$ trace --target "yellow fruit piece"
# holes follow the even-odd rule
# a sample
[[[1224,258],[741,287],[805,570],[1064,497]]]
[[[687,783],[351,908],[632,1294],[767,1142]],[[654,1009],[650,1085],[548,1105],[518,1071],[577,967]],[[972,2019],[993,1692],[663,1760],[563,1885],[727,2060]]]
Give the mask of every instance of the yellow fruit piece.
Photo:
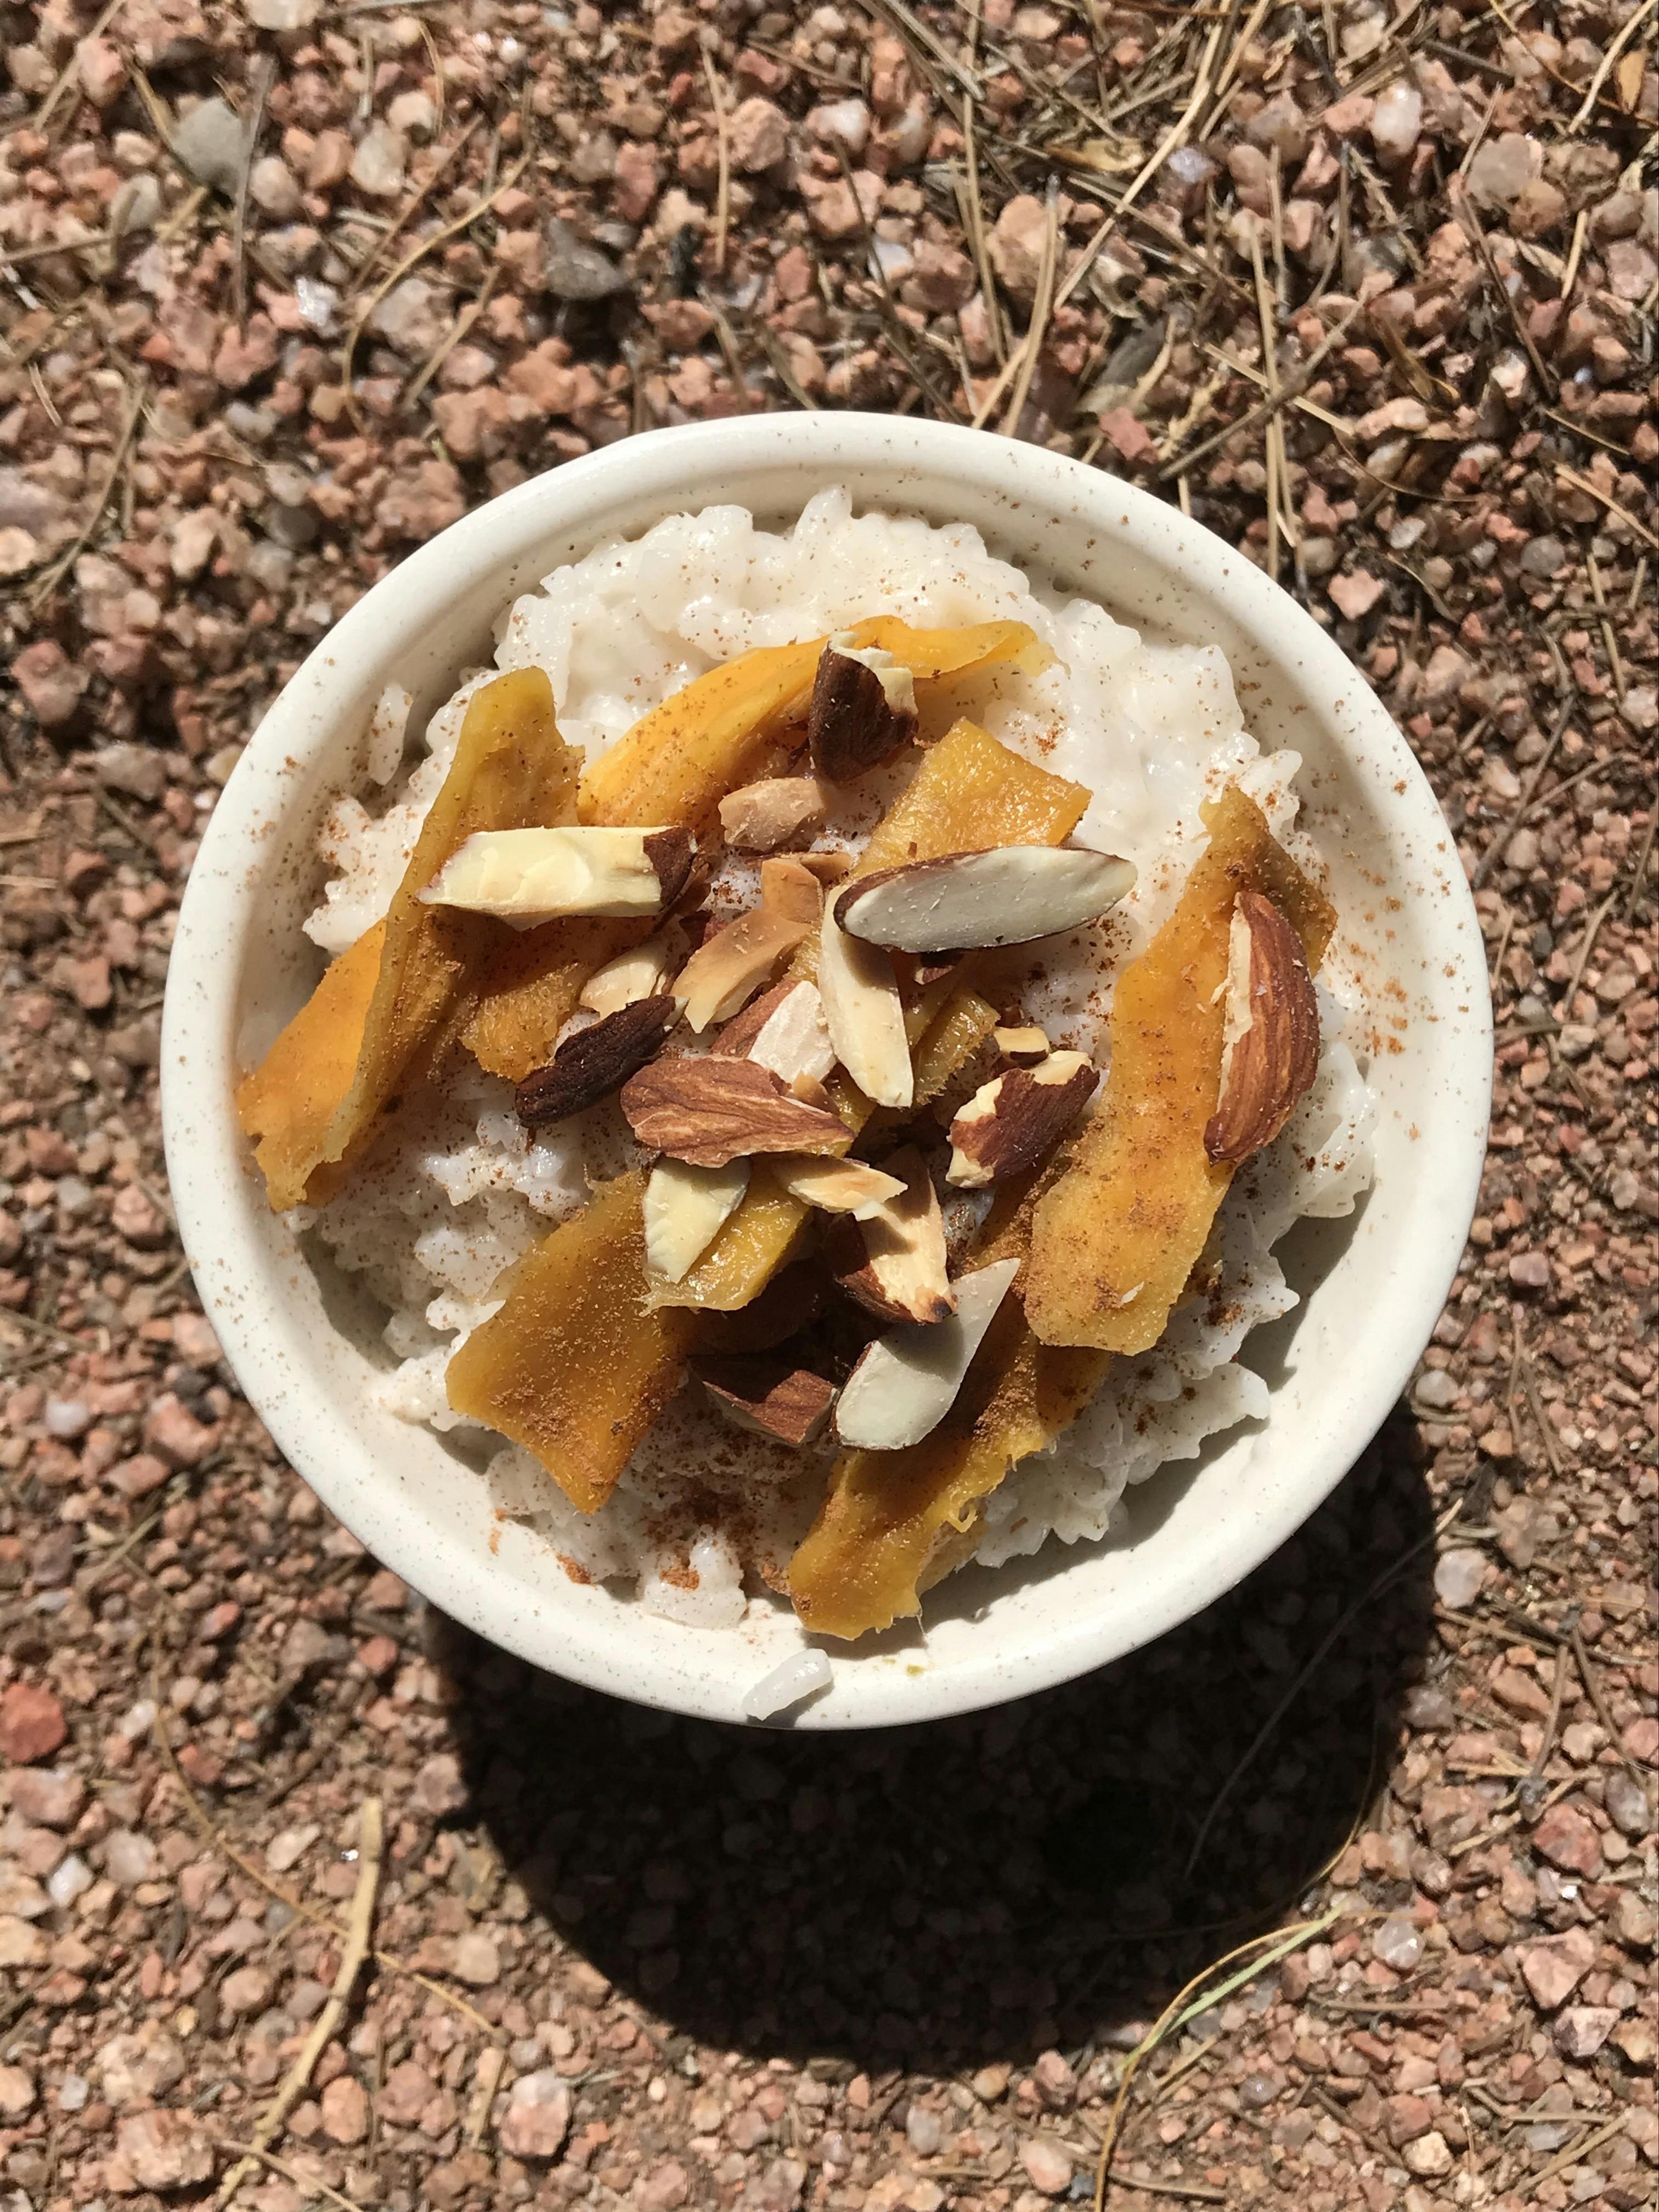
[[[649,1294],[653,1306],[732,1312],[749,1304],[763,1286],[793,1258],[804,1243],[811,1207],[781,1186],[766,1164],[755,1162],[749,1191],[708,1249],[678,1283],[653,1282]]]
[[[820,1514],[789,1565],[788,1588],[797,1612],[809,1631],[850,1640],[920,1613],[920,1593],[972,1554],[983,1502],[1018,1462],[1055,1441],[1097,1389],[1109,1360],[1103,1353],[1041,1346],[1031,1334],[1018,1304],[1022,1279],[1017,1279],[944,1422],[918,1444],[894,1452],[844,1452],[835,1462]],[[975,1252],[975,1267],[1023,1254],[1029,1240],[1032,1193],[1030,1180],[1000,1197]]]
[[[352,1083],[380,963],[386,926],[379,922],[332,962],[305,1005],[283,1030],[257,1070],[244,1078],[236,1092],[236,1109],[244,1133],[258,1140],[254,1150],[275,1209],[298,1202],[294,1177],[304,1193],[304,1172]]]
[[[722,797],[772,771],[785,725],[809,692],[825,639],[820,637],[782,647],[758,648],[706,672],[643,716],[584,776],[579,799],[582,823],[639,827],[683,826],[701,833],[713,829]],[[1025,624],[1006,622],[939,629],[915,629],[895,617],[876,617],[853,626],[859,645],[881,645],[922,680],[957,676],[1004,661],[1036,673],[1053,658]]]
[[[1011,844],[1060,846],[1070,836],[1089,805],[1091,792],[1022,758],[971,721],[960,719],[925,756],[915,778],[873,833],[848,881],[914,860]]]
[[[488,917],[420,902],[418,896],[462,841],[477,831],[553,824],[569,818],[580,762],[556,726],[550,685],[543,672],[532,668],[502,676],[480,689],[469,702],[454,757],[385,920],[375,982],[362,1018],[349,1079],[337,1097],[329,1089],[352,1050],[340,1016],[357,1013],[362,970],[355,967],[326,1001],[331,1020],[309,1021],[302,1035],[319,1053],[318,1071],[304,1079],[311,1110],[302,1115],[274,1104],[282,1067],[294,1068],[299,1042],[290,1046],[269,1080],[264,1066],[244,1091],[258,1121],[243,1121],[248,1133],[272,1136],[259,1150],[274,1211],[322,1196],[326,1170],[349,1162],[366,1141],[382,1112],[406,1085],[423,1079],[437,1066],[471,1015],[489,950],[504,933]],[[283,1140],[276,1142],[274,1113],[286,1115]]]
[[[876,647],[890,652],[919,679],[949,679],[993,665],[1011,664],[1030,676],[1040,674],[1052,664],[1054,655],[1027,625],[1012,621],[997,621],[973,626],[917,629],[894,617],[877,617],[852,626],[854,641],[860,647]]]
[[[643,940],[656,925],[650,921],[574,917],[552,921],[522,933],[502,929],[489,951],[480,980],[477,1002],[463,1032],[463,1044],[486,1072],[517,1084],[549,1062],[561,1029],[577,1008],[580,992],[592,973],[618,953]]]
[[[1275,901],[1301,936],[1310,969],[1317,970],[1336,918],[1329,902],[1275,842],[1259,808],[1235,786],[1203,808],[1211,842],[1192,870],[1175,912],[1117,982],[1110,1020],[1111,1056],[1103,1103],[1079,1134],[1068,1166],[1036,1208],[1024,1297],[1030,1325],[1044,1342],[1135,1353],[1157,1343],[1201,1252],[1233,1169],[1207,1158],[1203,1132],[1217,1105],[1222,1055],[1230,925],[1237,894],[1255,890]]]
[[[936,1097],[996,1027],[999,1018],[996,1009],[967,985],[954,989],[914,1049],[915,1104],[919,1109]]]
[[[526,1448],[580,1510],[593,1512],[605,1502],[631,1455],[677,1388],[691,1337],[690,1316],[648,1310],[641,1292],[646,1276],[643,1211],[644,1174],[637,1170],[602,1187],[582,1211],[556,1229],[511,1270],[501,1284],[507,1300],[494,1316],[472,1333],[447,1365],[449,1404]]]

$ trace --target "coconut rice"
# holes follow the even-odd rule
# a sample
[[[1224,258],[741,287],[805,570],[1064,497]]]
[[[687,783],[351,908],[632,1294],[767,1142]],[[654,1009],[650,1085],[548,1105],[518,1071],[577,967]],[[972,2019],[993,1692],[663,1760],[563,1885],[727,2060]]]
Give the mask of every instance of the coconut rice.
[[[991,555],[975,530],[854,512],[845,491],[826,490],[781,535],[733,506],[672,517],[635,542],[610,544],[552,574],[505,614],[491,668],[472,671],[429,721],[404,772],[408,693],[389,687],[370,731],[365,784],[392,787],[392,797],[343,795],[330,810],[319,843],[329,878],[306,931],[331,957],[384,916],[449,763],[471,694],[494,674],[536,665],[550,679],[562,735],[593,762],[650,708],[708,669],[749,649],[817,635],[882,613],[930,627],[1010,619],[1028,623],[1056,657],[1042,676],[985,671],[956,686],[952,701],[1007,746],[1094,793],[1076,838],[1134,861],[1138,883],[1103,927],[1045,944],[1023,983],[1025,1018],[1104,1064],[1112,980],[1168,916],[1206,837],[1200,804],[1231,781],[1243,787],[1293,859],[1318,877],[1318,852],[1297,826],[1296,752],[1263,753],[1244,727],[1226,659],[1218,648],[1153,645],[1089,601],[1065,598]],[[568,1502],[534,1460],[447,1407],[444,1370],[464,1336],[497,1309],[490,1294],[501,1271],[586,1202],[589,1187],[641,1158],[614,1100],[532,1138],[514,1115],[512,1087],[473,1068],[408,1103],[395,1136],[328,1206],[292,1216],[386,1308],[384,1403],[402,1418],[446,1431],[483,1469],[494,1508],[538,1530],[574,1577],[634,1589],[649,1611],[702,1627],[735,1626],[774,1588],[817,1509],[833,1446],[797,1452],[734,1431],[687,1388],[655,1425],[606,1504],[590,1516]],[[1370,1182],[1376,1103],[1345,1030],[1358,1030],[1358,991],[1337,966],[1322,976],[1319,1073],[1279,1139],[1246,1163],[1222,1206],[1206,1257],[1208,1294],[1179,1304],[1153,1352],[1112,1361],[1099,1395],[1055,1448],[1022,1464],[988,1499],[976,1559],[991,1566],[1060,1541],[1100,1541],[1122,1516],[1123,1492],[1238,1422],[1268,1415],[1267,1386],[1236,1357],[1249,1331],[1296,1305],[1273,1249],[1300,1217],[1346,1215]],[[842,795],[817,842],[856,850],[914,768],[914,754]],[[714,888],[715,910],[729,909],[753,881],[735,859]]]

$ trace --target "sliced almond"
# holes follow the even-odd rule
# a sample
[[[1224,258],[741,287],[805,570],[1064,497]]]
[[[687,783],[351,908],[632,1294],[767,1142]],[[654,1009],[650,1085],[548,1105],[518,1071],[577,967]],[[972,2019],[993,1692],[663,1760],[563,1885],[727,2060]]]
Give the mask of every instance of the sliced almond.
[[[666,1158],[655,1163],[646,1182],[643,1211],[647,1263],[651,1273],[667,1282],[680,1282],[710,1244],[746,1194],[750,1174],[747,1160],[737,1159],[722,1167],[701,1167]]]
[[[869,874],[841,892],[832,902],[836,926],[852,936],[904,951],[933,953],[1022,944],[1080,926],[1098,917],[1123,896],[1136,880],[1133,865],[1114,855],[1061,847],[1009,845],[986,851],[954,854]]]
[[[797,946],[818,923],[823,897],[816,878],[793,859],[772,859],[762,863],[760,905],[708,937],[676,979],[673,989],[692,1030],[700,1033],[712,1022],[729,1019],[766,981],[781,959]]]
[[[837,783],[851,780],[890,759],[914,736],[917,725],[915,681],[911,672],[883,647],[857,646],[852,632],[831,635],[821,653],[809,709],[808,738],[810,757],[817,773]]]
[[[744,1055],[770,1069],[799,1096],[817,1093],[837,1062],[830,1037],[821,995],[813,982],[803,978],[780,983],[757,999],[719,1033],[710,1049],[717,1054]]]
[[[821,884],[826,887],[841,881],[849,873],[854,864],[853,854],[842,848],[804,852],[796,856]]]
[[[602,1016],[612,1014],[634,1003],[665,992],[680,961],[676,945],[682,933],[675,928],[659,933],[604,963],[589,976],[579,996],[578,1005]]]
[[[1267,895],[1248,890],[1238,893],[1231,918],[1222,1060],[1217,1111],[1205,1129],[1205,1148],[1212,1161],[1237,1164],[1276,1138],[1316,1073],[1321,1045],[1317,997],[1300,937],[1281,909]]]
[[[843,1444],[875,1452],[902,1449],[922,1441],[950,1411],[973,1359],[1020,1267],[1019,1259],[1010,1257],[958,1279],[955,1286],[956,1310],[951,1317],[933,1327],[905,1325],[873,1341],[862,1353],[844,1385],[836,1409],[836,1431]]]
[[[841,1225],[826,1242],[825,1253],[842,1287],[860,1304],[882,1318],[927,1325],[939,1323],[954,1310],[955,1301],[949,1279],[942,1211],[927,1165],[915,1146],[906,1146],[888,1158],[885,1170],[902,1182],[902,1192],[884,1201],[860,1222],[858,1233]]]
[[[824,908],[820,935],[817,981],[830,1035],[837,1056],[855,1084],[877,1104],[903,1109],[913,1103],[914,1075],[902,1004],[891,957],[884,950],[846,935],[835,921],[832,902]]]
[[[776,1178],[793,1196],[823,1212],[849,1215],[856,1221],[870,1220],[887,1203],[903,1195],[907,1185],[898,1177],[853,1159],[828,1158],[794,1163],[782,1162],[774,1170]]]
[[[1018,1065],[1034,1065],[1047,1057],[1051,1049],[1048,1038],[1042,1028],[1036,1025],[998,1026],[993,1032],[993,1044],[1001,1056]]]
[[[811,1443],[823,1429],[837,1393],[830,1380],[782,1357],[699,1358],[691,1369],[712,1404],[739,1429],[765,1436],[798,1449]]]
[[[724,1024],[710,1042],[709,1050],[715,1054],[746,1057],[753,1042],[772,1015],[799,986],[794,980],[785,980],[768,988],[748,1003],[740,1012]]]
[[[776,1075],[747,1059],[706,1054],[657,1061],[641,1069],[622,1089],[622,1108],[640,1144],[699,1166],[722,1166],[735,1158],[774,1152],[840,1153],[850,1144],[850,1133],[836,1115],[793,1099]]]
[[[691,866],[692,845],[689,833],[678,828],[654,830],[565,826],[478,832],[462,842],[419,897],[422,902],[490,914],[519,928],[530,928],[550,919],[575,915],[620,918],[653,915],[672,906],[684,885]]]
[[[949,1127],[952,1153],[945,1180],[957,1188],[977,1188],[1036,1166],[1052,1149],[1093,1093],[1097,1073],[1086,1055],[1073,1050],[1051,1053],[1034,1068],[1012,1067],[986,1082],[958,1111]]]
[[[637,1000],[567,1036],[550,1064],[525,1079],[515,1090],[515,1112],[526,1128],[539,1129],[580,1112],[611,1094],[653,1057],[678,1016],[673,999],[661,995]]]
[[[793,842],[822,823],[827,807],[827,793],[815,775],[769,778],[741,787],[720,801],[719,814],[727,843],[738,851],[772,852]]]

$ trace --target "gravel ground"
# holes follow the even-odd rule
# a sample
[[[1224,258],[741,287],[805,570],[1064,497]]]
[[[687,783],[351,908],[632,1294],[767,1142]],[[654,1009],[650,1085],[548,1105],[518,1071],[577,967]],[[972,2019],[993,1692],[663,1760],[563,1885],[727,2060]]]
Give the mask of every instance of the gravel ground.
[[[187,2202],[221,2183],[265,2212],[334,2205],[1013,2209],[1089,2199],[1108,2142],[1110,2206],[1293,2200],[1308,2212],[1651,2203],[1655,2160],[1654,1152],[1655,223],[1652,0],[1444,4],[901,6],[356,4],[58,0],[2,15],[0,555],[12,691],[0,708],[0,2204]],[[755,408],[849,404],[981,419],[1176,496],[1275,572],[1366,672],[1433,777],[1478,892],[1500,1025],[1492,1151],[1468,1252],[1409,1399],[1326,1510],[1230,1600],[1152,1650],[1054,1695],[959,1723],[836,1742],[727,1733],[609,1705],[476,1646],[372,1560],[283,1463],[220,1363],[173,1237],[155,1110],[159,1006],[176,902],[203,823],[261,710],[330,622],[412,545],[493,491],[643,425]]]

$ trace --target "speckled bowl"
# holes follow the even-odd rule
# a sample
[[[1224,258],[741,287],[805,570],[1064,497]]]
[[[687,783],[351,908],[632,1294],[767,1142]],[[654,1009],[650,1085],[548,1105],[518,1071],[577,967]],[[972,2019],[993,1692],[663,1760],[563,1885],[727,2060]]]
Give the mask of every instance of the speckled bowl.
[[[800,1644],[792,1615],[757,1607],[738,1632],[701,1632],[662,1621],[604,1588],[576,1586],[531,1534],[495,1521],[480,1477],[437,1437],[380,1410],[368,1386],[385,1360],[374,1316],[349,1283],[313,1266],[267,1206],[232,1110],[239,1048],[293,1013],[319,966],[299,925],[316,893],[313,833],[330,796],[357,774],[373,704],[388,679],[410,685],[421,718],[447,696],[459,666],[486,657],[493,617],[551,568],[678,510],[737,501],[775,525],[830,483],[848,484],[858,502],[975,525],[1001,555],[1091,597],[1154,636],[1224,647],[1258,738],[1301,752],[1306,818],[1333,867],[1334,896],[1398,1024],[1371,1070],[1382,1105],[1375,1189],[1348,1221],[1304,1224],[1281,1250],[1304,1303],[1243,1353],[1268,1376],[1273,1412],[1136,1490],[1126,1538],[958,1575],[929,1595],[927,1626],[834,1658],[834,1680],[794,1724],[836,1728],[909,1722],[993,1705],[1070,1679],[1141,1645],[1208,1605],[1284,1541],[1330,1492],[1386,1416],[1427,1340],[1462,1251],[1476,1194],[1490,1100],[1490,1006],[1480,931],[1450,833],[1403,738],[1340,648],[1237,550],[1146,493],[1029,445],[924,422],[823,411],[711,423],[633,437],[520,487],[455,524],[374,588],[316,648],[257,731],[211,818],[184,899],[165,1005],[161,1078],[167,1153],[181,1231],[205,1308],[239,1380],[295,1467],[371,1550],[422,1593],[487,1638],[541,1666],[623,1698],[732,1722],[755,1680]]]

